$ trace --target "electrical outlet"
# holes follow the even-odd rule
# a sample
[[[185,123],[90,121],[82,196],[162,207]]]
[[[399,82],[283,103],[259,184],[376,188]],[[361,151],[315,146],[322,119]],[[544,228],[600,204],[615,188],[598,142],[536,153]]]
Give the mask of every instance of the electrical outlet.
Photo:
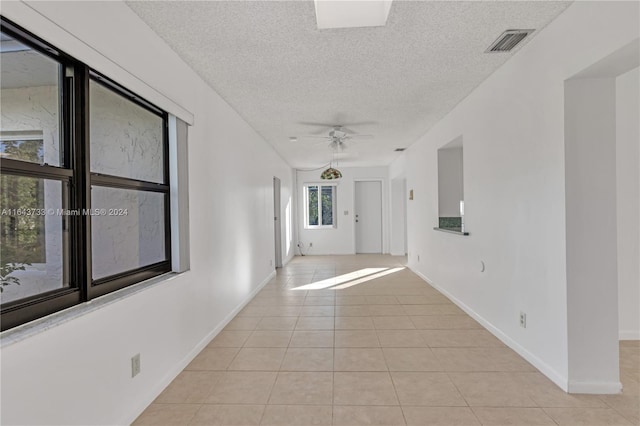
[[[522,312],[520,312],[520,318],[519,316],[520,325],[522,328],[526,328],[526,313]]]
[[[139,374],[141,370],[141,367],[140,354],[135,354],[131,359],[131,370],[132,378]]]
[[[270,266],[273,266],[273,260],[270,260],[269,262]]]
[[[309,244],[310,249],[312,246],[313,248],[313,244],[311,241]]]
[[[420,262],[420,255],[417,256],[417,261]]]

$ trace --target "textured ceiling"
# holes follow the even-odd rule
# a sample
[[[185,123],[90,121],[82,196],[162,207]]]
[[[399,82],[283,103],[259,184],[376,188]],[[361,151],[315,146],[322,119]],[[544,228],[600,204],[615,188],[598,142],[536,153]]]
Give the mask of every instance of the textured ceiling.
[[[375,138],[350,142],[340,161],[341,166],[387,165],[395,158],[394,148],[411,145],[514,53],[485,54],[486,48],[507,28],[537,29],[527,42],[568,6],[571,2],[468,2],[394,1],[385,27],[317,30],[313,1],[195,1],[151,1],[147,2],[128,2],[129,6],[157,33],[257,131],[294,167],[317,167],[329,161],[332,153],[321,139],[303,139],[300,135],[330,131],[324,127],[298,124],[304,122],[343,124],[359,122],[374,122],[349,127],[361,134],[371,134]],[[298,142],[289,142],[289,136],[299,136]]]

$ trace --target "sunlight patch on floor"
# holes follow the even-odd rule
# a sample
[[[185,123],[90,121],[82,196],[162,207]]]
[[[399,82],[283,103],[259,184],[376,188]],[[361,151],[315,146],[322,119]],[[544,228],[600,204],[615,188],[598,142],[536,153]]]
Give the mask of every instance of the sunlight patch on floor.
[[[336,290],[348,288],[359,284],[391,274],[405,269],[404,267],[398,267],[396,268],[390,269],[362,278],[333,287],[332,289]]]
[[[387,275],[405,269],[404,267],[392,268],[394,269],[384,268],[364,268],[356,271],[330,278],[293,288],[292,290],[311,290],[334,289],[343,289]]]

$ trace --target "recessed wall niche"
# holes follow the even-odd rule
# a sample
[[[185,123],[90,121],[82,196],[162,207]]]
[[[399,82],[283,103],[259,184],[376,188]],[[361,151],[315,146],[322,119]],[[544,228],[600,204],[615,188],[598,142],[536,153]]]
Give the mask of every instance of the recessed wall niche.
[[[460,233],[467,235],[469,234],[465,231],[464,218],[464,188],[463,153],[463,138],[462,135],[438,149],[438,224],[434,229]]]

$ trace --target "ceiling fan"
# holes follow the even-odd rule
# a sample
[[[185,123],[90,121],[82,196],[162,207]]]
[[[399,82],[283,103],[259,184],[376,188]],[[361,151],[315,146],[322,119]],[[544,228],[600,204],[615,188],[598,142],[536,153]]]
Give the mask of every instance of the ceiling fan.
[[[353,139],[369,139],[374,137],[371,135],[358,134],[354,131],[342,125],[330,125],[331,130],[327,134],[322,136],[315,134],[304,135],[300,136],[300,139],[312,138],[329,140],[329,148],[336,150],[342,150],[346,148],[345,141]],[[289,139],[294,142],[298,140],[296,136]],[[321,123],[300,123],[303,124],[310,124],[317,125]],[[368,123],[355,123],[358,124],[370,124]]]

